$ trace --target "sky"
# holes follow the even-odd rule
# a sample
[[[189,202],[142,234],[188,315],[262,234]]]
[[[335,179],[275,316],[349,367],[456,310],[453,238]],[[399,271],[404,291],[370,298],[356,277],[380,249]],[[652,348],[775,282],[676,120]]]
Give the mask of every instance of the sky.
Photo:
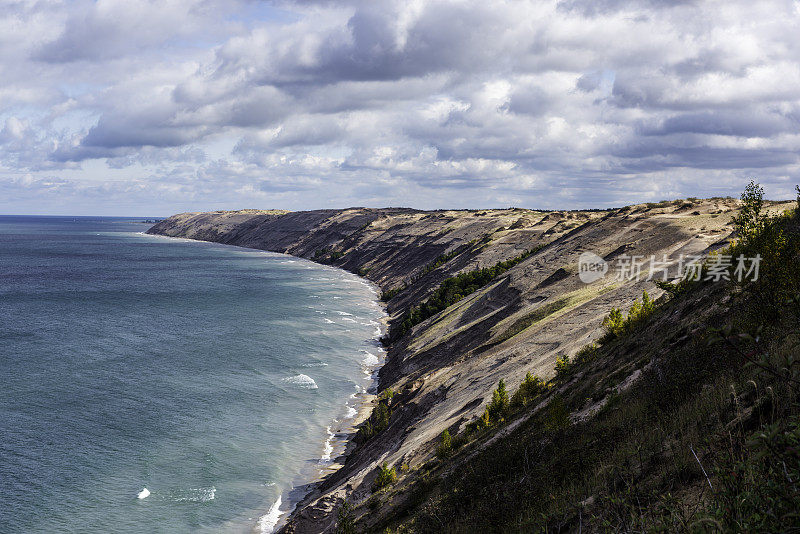
[[[738,195],[751,178],[763,184],[768,198],[794,198],[794,185],[800,182],[800,0],[597,0],[511,1],[433,0],[277,0],[0,0],[0,214],[45,214],[165,216],[176,212],[250,208],[301,209],[402,206],[424,209],[510,207],[546,209],[599,208],[675,198]]]

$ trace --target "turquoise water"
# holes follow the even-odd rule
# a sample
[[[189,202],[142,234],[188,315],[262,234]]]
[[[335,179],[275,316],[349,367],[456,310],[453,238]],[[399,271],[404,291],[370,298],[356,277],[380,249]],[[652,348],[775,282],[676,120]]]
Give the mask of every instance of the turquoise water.
[[[370,371],[382,356],[375,342],[382,313],[372,289],[352,274],[279,254],[141,234],[149,225],[122,219],[0,216],[0,439],[0,532],[269,532],[276,519],[291,506],[288,490],[324,469],[331,453],[331,433],[348,422],[360,400],[358,393],[371,386]],[[137,498],[145,487],[150,496]]]

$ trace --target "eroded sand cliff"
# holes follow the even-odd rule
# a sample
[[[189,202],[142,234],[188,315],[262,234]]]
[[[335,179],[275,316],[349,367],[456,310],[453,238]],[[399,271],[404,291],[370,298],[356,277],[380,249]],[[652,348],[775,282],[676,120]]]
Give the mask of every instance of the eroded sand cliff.
[[[329,476],[300,503],[282,531],[289,532],[332,532],[338,507],[344,498],[356,506],[370,495],[377,467],[383,462],[413,467],[431,456],[438,436],[445,428],[454,432],[483,412],[499,379],[504,378],[513,390],[528,371],[545,378],[551,376],[557,355],[571,355],[600,336],[602,319],[612,307],[628,307],[645,289],[657,297],[661,292],[648,280],[649,258],[703,255],[724,245],[730,237],[730,220],[739,203],[731,198],[667,202],[599,211],[535,211],[520,209],[427,212],[408,209],[353,209],[294,212],[252,210],[179,214],[156,224],[149,233],[203,240],[286,253],[334,265],[364,275],[386,292],[403,288],[389,299],[386,306],[395,327],[409,307],[423,302],[446,278],[514,258],[527,251],[537,251],[474,293],[419,324],[390,345],[385,366],[380,371],[380,390],[394,390],[393,411],[388,428],[361,446],[355,447],[340,470]],[[578,278],[578,257],[590,251],[610,262],[612,270],[604,277],[587,285]],[[623,255],[645,258],[640,280],[616,280],[613,261]]]

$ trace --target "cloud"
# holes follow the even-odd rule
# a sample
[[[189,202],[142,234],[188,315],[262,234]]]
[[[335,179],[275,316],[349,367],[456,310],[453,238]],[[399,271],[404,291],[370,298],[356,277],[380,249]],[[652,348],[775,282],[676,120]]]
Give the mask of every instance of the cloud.
[[[733,194],[753,175],[775,196],[788,195],[800,175],[800,42],[794,37],[800,13],[796,3],[783,0],[759,2],[573,0],[489,3],[465,0],[257,2],[253,0],[79,1],[71,3],[6,2],[0,18],[0,177],[23,190],[20,175],[43,181],[66,180],[76,197],[111,202],[125,194],[143,200],[150,191],[178,207],[237,207],[253,200],[279,202],[295,208],[393,203],[429,207],[512,203],[537,207],[599,206],[674,196],[700,196],[705,192]]]

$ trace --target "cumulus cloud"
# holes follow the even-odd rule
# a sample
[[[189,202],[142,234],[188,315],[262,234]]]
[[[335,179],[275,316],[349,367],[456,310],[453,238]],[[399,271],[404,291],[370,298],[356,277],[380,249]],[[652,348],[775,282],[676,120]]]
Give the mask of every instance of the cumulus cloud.
[[[562,0],[490,3],[467,0],[219,1],[80,0],[70,3],[22,1],[0,3],[0,175],[5,189],[18,187],[15,203],[38,188],[23,184],[57,183],[75,197],[108,206],[128,195],[148,207],[147,192],[162,199],[164,212],[261,204],[298,209],[328,206],[401,204],[421,207],[503,205],[546,207],[602,206],[669,197],[736,193],[752,175],[763,182],[771,196],[788,196],[800,175],[800,43],[795,37],[800,11],[795,1],[611,0]]]

